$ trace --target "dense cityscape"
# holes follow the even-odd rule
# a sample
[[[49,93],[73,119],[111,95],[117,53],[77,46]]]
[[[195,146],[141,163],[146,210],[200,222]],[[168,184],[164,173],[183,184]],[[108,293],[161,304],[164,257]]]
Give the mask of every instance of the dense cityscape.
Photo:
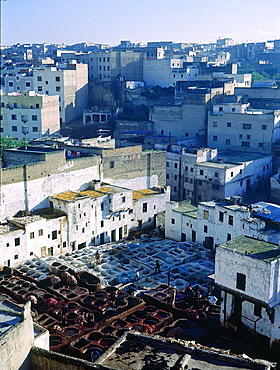
[[[239,43],[231,38],[220,38],[211,43],[160,41],[137,43],[125,40],[115,46],[85,42],[70,45],[41,43],[1,46],[0,180],[1,184],[0,207],[0,359],[4,369],[108,369],[175,369],[280,369],[280,39]]]

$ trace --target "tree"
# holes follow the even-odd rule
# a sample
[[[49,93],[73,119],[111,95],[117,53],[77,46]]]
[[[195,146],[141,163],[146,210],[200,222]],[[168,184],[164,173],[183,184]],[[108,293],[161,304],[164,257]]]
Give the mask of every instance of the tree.
[[[24,145],[26,145],[26,141],[24,139],[20,140],[14,138],[8,137],[0,137],[0,155],[2,158],[3,150],[11,148],[15,148],[20,147]]]

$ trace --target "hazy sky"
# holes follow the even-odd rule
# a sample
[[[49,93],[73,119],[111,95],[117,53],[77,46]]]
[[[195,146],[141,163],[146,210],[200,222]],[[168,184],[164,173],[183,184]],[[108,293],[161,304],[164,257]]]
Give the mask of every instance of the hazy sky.
[[[1,29],[3,46],[18,43],[61,43],[70,44],[80,42],[102,43],[116,45],[122,40],[130,40],[134,42],[160,41],[193,42],[203,43],[216,41],[220,37],[231,37],[238,42],[280,39],[280,0],[0,0],[2,9],[2,24]]]

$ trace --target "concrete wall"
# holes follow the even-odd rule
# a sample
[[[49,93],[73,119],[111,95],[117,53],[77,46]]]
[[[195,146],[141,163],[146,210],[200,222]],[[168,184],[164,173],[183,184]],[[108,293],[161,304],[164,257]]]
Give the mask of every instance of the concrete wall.
[[[11,369],[30,370],[30,358],[29,356],[30,350],[34,343],[34,339],[33,322],[30,310],[31,306],[29,301],[24,307],[23,320],[17,324],[12,327],[6,334],[2,335],[0,339],[1,351],[1,364],[2,368],[7,369]]]

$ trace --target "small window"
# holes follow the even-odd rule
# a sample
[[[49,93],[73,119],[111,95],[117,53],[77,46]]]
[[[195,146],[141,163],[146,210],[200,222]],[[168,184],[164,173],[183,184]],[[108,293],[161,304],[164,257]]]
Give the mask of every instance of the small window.
[[[175,219],[173,217],[171,220],[172,225],[173,224],[175,224]]]
[[[60,86],[56,86],[56,92],[60,92]]]
[[[58,76],[56,76],[55,79],[56,82],[60,82],[60,77]]]
[[[37,102],[36,104],[36,108],[40,108],[40,106]]]
[[[42,86],[38,86],[38,91],[41,92],[42,92]]]
[[[231,127],[231,122],[227,122],[227,127]]]
[[[177,188],[178,187],[174,186],[174,192],[177,192]]]
[[[227,241],[230,241],[231,239],[231,234],[229,232],[227,235]]]
[[[14,256],[14,260],[17,260],[18,258],[18,254]]]
[[[147,212],[147,203],[143,203],[143,213]]]
[[[125,196],[124,195],[122,198],[121,197],[123,204],[126,200]]]
[[[251,139],[251,135],[247,135],[246,138],[247,139],[251,140],[249,139]]]
[[[57,238],[57,231],[55,230],[56,231],[52,231],[52,240],[58,239]]]
[[[204,232],[207,233],[208,232],[208,228],[205,224],[204,226]]]
[[[222,112],[223,111],[223,107],[219,107],[219,111]]]
[[[104,221],[102,219],[101,223],[101,227],[104,227]]]
[[[244,141],[242,141],[241,146],[248,147],[250,147],[250,142]]]
[[[13,120],[17,120],[17,115],[13,114],[11,116],[12,121]]]
[[[233,225],[233,216],[229,215],[228,222],[229,225]]]
[[[231,177],[233,177],[234,173],[235,172],[231,172]]]
[[[190,168],[190,171],[193,172],[193,168]]]
[[[105,210],[104,209],[104,206],[102,202],[101,204],[101,211]]]
[[[246,277],[245,275],[241,273],[237,273],[237,275],[236,288],[241,290],[245,291],[246,285]]]
[[[110,168],[114,168],[114,161],[111,161],[110,164]]]
[[[38,230],[38,235],[41,236],[43,235],[43,229],[39,229],[41,230]]]
[[[42,76],[37,76],[37,81],[42,81]]]
[[[200,170],[200,175],[203,175],[204,173],[204,171],[202,170]]]
[[[38,132],[38,127],[32,127],[32,131],[34,132]]]
[[[174,166],[174,168],[178,168],[178,163],[175,163]]]
[[[252,124],[243,123],[243,129],[251,129],[252,128]]]
[[[166,174],[166,179],[169,179],[169,174]]]
[[[6,243],[6,247],[9,247],[10,245],[10,243]]]
[[[174,178],[175,182],[177,179],[177,175],[175,175]]]
[[[63,248],[66,248],[66,242],[63,242]]]
[[[16,238],[15,239],[15,246],[19,246],[20,244],[20,238],[18,237]]]
[[[17,131],[17,126],[12,126],[12,131]]]
[[[218,138],[215,134],[213,137],[213,141],[218,141]]]
[[[34,239],[35,237],[35,233],[34,232],[30,232],[30,239]]]
[[[217,177],[218,179],[219,175],[218,172],[215,172],[215,177]]]
[[[226,145],[230,145],[230,139],[226,139]]]
[[[45,81],[45,84],[48,85],[48,81]]]
[[[219,222],[223,222],[224,220],[224,213],[220,211],[219,214]]]
[[[243,137],[243,135],[241,134],[239,134],[239,139],[242,139]]]
[[[217,127],[218,126],[218,122],[214,121],[213,123],[213,127]]]
[[[267,129],[267,125],[262,125],[262,130],[266,130]]]
[[[129,214],[133,214],[133,209],[129,209]]]
[[[8,84],[11,88],[13,86],[13,82],[10,81]]]
[[[188,166],[185,166],[185,171],[188,171]]]
[[[31,85],[31,83],[30,82],[26,82],[26,87],[30,87]]]
[[[209,211],[204,210],[204,219],[208,220],[209,218]]]
[[[166,165],[166,167],[169,167],[169,162],[167,160]]]
[[[254,305],[254,315],[260,317],[262,317],[262,306],[260,304],[256,303]]]

